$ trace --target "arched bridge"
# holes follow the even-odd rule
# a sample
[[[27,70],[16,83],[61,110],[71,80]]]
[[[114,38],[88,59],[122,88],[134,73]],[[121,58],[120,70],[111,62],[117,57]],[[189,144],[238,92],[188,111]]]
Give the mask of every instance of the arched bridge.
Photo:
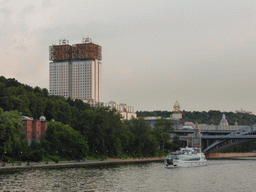
[[[238,145],[254,140],[256,140],[256,124],[253,125],[244,127],[238,130],[232,132],[226,135],[203,135],[201,138],[204,143],[205,143],[206,147],[203,151],[205,152],[203,153],[220,152],[224,152],[228,150],[237,145]],[[209,144],[209,141],[211,141],[211,144]]]

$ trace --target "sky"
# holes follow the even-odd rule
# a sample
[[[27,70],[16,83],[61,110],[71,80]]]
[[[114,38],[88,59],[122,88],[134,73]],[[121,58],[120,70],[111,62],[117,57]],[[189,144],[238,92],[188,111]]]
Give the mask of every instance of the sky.
[[[102,79],[103,83],[102,96],[104,102],[114,101],[118,103],[125,103],[139,111],[167,110],[171,112],[176,101],[181,105],[181,110],[192,111],[207,111],[212,110],[229,111],[242,110],[251,111],[256,114],[256,53],[256,0],[250,0],[145,0],[76,0],[72,1],[62,0],[0,0],[0,75],[9,78],[14,78],[22,83],[49,89],[49,46],[59,43],[59,39],[67,39],[71,45],[81,43],[83,37],[91,37],[93,42],[102,46]]]

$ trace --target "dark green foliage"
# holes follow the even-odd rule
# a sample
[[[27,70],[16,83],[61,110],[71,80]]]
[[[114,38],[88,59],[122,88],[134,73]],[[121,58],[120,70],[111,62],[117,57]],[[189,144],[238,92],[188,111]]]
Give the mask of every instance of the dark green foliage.
[[[4,110],[0,109],[0,155],[3,159],[29,161],[41,161],[44,157],[57,162],[61,159],[81,159],[88,155],[96,157],[129,157],[154,156],[160,153],[158,149],[159,145],[164,149],[165,144],[168,139],[172,123],[163,120],[159,121],[154,131],[151,127],[143,118],[129,120],[131,121],[122,120],[122,116],[115,110],[100,107],[92,108],[87,104],[80,100],[65,99],[63,96],[54,96],[50,95],[47,89],[37,87],[33,88],[27,85],[22,84],[14,79],[6,79],[0,75],[0,106]],[[33,117],[36,119],[43,115],[48,120],[55,119],[48,126],[45,136],[39,143],[32,141],[30,146],[27,145],[25,135],[21,134],[22,125],[21,114],[27,116]],[[164,111],[164,116],[169,116],[171,112]],[[162,112],[157,110],[154,115],[159,116]]]
[[[2,156],[1,160],[4,162],[11,162],[12,160],[10,157],[6,156]]]
[[[74,159],[80,159],[84,158],[87,154],[88,150],[88,145],[79,132],[64,124],[51,122],[48,126],[47,130],[46,131],[45,139],[47,142],[47,144],[43,146],[46,146],[45,150],[52,156],[57,155],[67,158]]]
[[[35,162],[39,162],[43,160],[44,155],[42,154],[44,154],[44,150],[43,149],[39,149],[39,150],[32,151],[30,154],[29,160]]]
[[[60,160],[59,156],[48,156],[49,158],[50,159],[56,163],[58,163]]]
[[[165,147],[165,143],[169,141],[170,137],[170,134],[173,130],[173,123],[172,121],[165,118],[166,117],[161,117],[161,119],[158,119],[155,124],[154,127],[153,132],[157,139],[159,144],[160,144],[160,148],[164,151]]]
[[[211,110],[207,112],[205,111],[200,112],[196,111],[191,112],[189,111],[184,111],[184,110],[180,113],[182,113],[182,120],[185,121],[190,121],[194,123],[203,124],[214,125],[218,125],[220,121],[222,118],[222,113],[221,111]],[[225,112],[226,117],[227,121],[228,119],[229,125],[235,125],[235,121],[236,122],[240,125],[251,125],[256,123],[256,116],[252,114],[242,113]],[[137,116],[139,117],[152,116],[158,116],[169,117],[172,112],[162,111],[137,111]]]
[[[32,117],[35,119],[39,119],[40,116],[45,116],[48,121],[53,119],[56,121],[62,122],[66,124],[71,124],[71,119],[90,107],[88,104],[84,103],[80,100],[76,100],[74,101],[70,99],[66,99],[61,96],[49,96],[48,90],[44,88],[42,89],[38,87],[33,88],[29,86],[20,83],[14,79],[7,79],[0,75],[0,106],[4,111],[17,110],[23,114],[21,115]]]
[[[67,101],[72,108],[71,109],[72,113],[72,117],[77,117],[81,113],[86,110],[90,108],[90,105],[86,103],[85,104],[82,100],[78,99],[73,100],[70,98],[68,98]]]
[[[174,135],[173,140],[173,144],[178,146],[181,147],[182,146],[182,142],[179,137],[178,135]]]
[[[12,150],[8,155],[14,160],[20,160],[25,161],[29,160],[30,152],[30,148],[27,143],[25,136],[26,135],[22,135],[20,140],[18,142],[12,143]]]
[[[5,153],[10,154],[13,152],[12,146],[19,145],[18,143],[20,142],[21,138],[21,131],[23,127],[23,124],[20,117],[21,117],[21,114],[17,111],[8,111],[4,112],[2,108],[0,108],[0,157],[4,155]]]
[[[138,111],[136,112],[138,117],[149,117],[156,116],[167,117],[171,117],[169,116],[173,113],[169,111]]]
[[[108,155],[113,156],[120,156],[122,153],[122,149],[123,149],[120,138],[124,131],[124,126],[121,120],[121,115],[114,110],[110,110],[107,108],[90,108],[79,114],[72,122],[72,127],[80,132],[84,138],[88,143],[90,151],[90,155],[94,155],[96,156],[100,154]]]
[[[135,136],[133,144],[130,150],[134,157],[139,156],[141,155],[144,156],[152,156],[156,155],[157,149],[157,148],[159,145],[157,139],[153,133],[153,131],[149,122],[147,122],[142,118],[134,119],[134,118],[126,123],[129,131]]]
[[[175,144],[172,142],[166,142],[165,145],[165,149],[169,151],[174,151],[179,150],[179,146]]]
[[[230,150],[228,151],[231,152],[251,152],[256,150],[256,141],[249,141],[241,145],[236,146]]]
[[[121,115],[115,110],[111,110],[108,108],[91,108],[86,110],[82,113],[77,116],[72,122],[72,127],[80,132],[89,145],[89,155],[94,156],[100,156],[100,155],[120,158],[124,155],[137,156],[154,156],[157,152],[157,148],[159,144],[151,128],[150,124],[143,119],[133,119],[129,121],[121,121]]]

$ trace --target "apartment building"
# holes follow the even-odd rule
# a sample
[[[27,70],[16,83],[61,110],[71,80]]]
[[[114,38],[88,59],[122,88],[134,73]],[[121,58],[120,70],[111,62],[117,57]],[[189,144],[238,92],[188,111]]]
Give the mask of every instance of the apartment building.
[[[54,45],[49,47],[49,59],[53,62],[50,62],[49,67],[50,68],[49,73],[50,79],[49,86],[51,95],[58,95],[66,97],[64,98],[80,99],[88,102],[91,101],[102,102],[102,66],[101,62],[102,57],[101,50],[102,50],[101,46],[95,44],[88,38],[84,38],[81,44],[76,44],[71,46],[67,40],[60,40],[59,45]]]

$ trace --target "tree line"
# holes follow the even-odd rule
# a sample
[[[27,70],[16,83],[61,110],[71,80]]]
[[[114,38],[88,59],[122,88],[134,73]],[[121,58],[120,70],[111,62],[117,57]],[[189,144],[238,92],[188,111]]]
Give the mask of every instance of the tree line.
[[[57,161],[61,159],[67,160],[94,157],[106,158],[109,157],[119,158],[124,157],[145,157],[162,155],[168,151],[178,149],[177,145],[169,142],[169,135],[172,130],[172,121],[162,118],[158,120],[154,128],[142,118],[133,119],[128,121],[122,120],[122,116],[116,110],[102,107],[93,107],[79,100],[66,99],[60,96],[55,96],[49,95],[48,90],[37,87],[33,88],[27,85],[22,84],[14,79],[7,79],[2,76],[0,78],[0,156],[3,161],[31,161],[52,160]],[[26,136],[21,132],[23,125],[21,115],[33,117],[37,119],[41,116],[45,116],[47,120],[56,120],[50,122],[48,126],[44,137],[39,142],[33,141],[30,146],[27,145]]]
[[[47,120],[53,120],[58,121],[70,125],[72,118],[73,118],[86,109],[90,109],[90,105],[78,99],[74,100],[70,99],[66,99],[61,96],[57,96],[49,95],[48,89],[44,88],[42,89],[36,86],[35,88],[31,87],[32,86],[25,85],[12,78],[7,79],[0,75],[0,107],[5,111],[17,110],[17,111],[21,112],[23,116],[28,116],[37,119],[41,116],[45,116]]]
[[[182,122],[189,121],[194,123],[212,125],[219,125],[219,123],[222,118],[222,116],[223,112],[215,110],[209,110],[208,112],[204,111],[200,112],[198,111],[194,111],[192,112],[183,110],[182,112],[181,110],[182,118]],[[256,116],[253,114],[242,113],[238,112],[238,113],[229,112],[225,112],[226,119],[228,120],[229,125],[235,125],[236,121],[239,125],[251,125],[256,123]],[[155,116],[159,116],[170,117],[170,115],[174,112],[168,111],[138,111],[136,112],[138,117]]]
[[[179,149],[177,145],[169,142],[169,135],[172,130],[173,122],[164,118],[159,119],[153,129],[150,124],[142,118],[122,121],[122,116],[115,110],[101,107],[99,108],[88,108],[71,121],[70,125],[65,124],[55,121],[51,121],[47,127],[45,137],[40,139],[40,142],[32,141],[30,146],[27,145],[26,136],[22,133],[23,125],[21,118],[21,113],[17,111],[4,111],[0,107],[0,155],[2,160],[7,161],[42,161],[43,159],[57,161],[61,159],[65,160],[80,159],[91,157],[100,158],[106,158],[111,157],[115,158],[134,157],[148,157],[165,155],[169,151],[173,151]]]

